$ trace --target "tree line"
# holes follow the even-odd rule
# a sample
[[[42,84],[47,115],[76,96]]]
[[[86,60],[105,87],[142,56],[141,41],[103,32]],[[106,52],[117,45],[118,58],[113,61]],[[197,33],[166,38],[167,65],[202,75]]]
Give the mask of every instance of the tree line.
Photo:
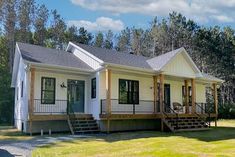
[[[13,89],[10,88],[11,77],[14,55],[16,41],[49,47],[59,49],[64,49],[69,41],[110,49],[114,49],[126,53],[132,53],[149,57],[160,55],[180,47],[184,47],[202,72],[208,73],[225,80],[219,91],[219,100],[220,104],[231,104],[235,102],[235,38],[234,29],[230,27],[221,28],[217,26],[211,27],[205,27],[198,24],[195,21],[188,19],[180,13],[172,12],[167,18],[159,19],[156,16],[149,24],[148,28],[127,27],[120,32],[115,33],[111,31],[93,33],[89,32],[83,27],[69,26],[56,10],[50,10],[44,5],[39,5],[33,0],[0,0],[0,116],[0,123],[12,121],[13,110],[14,98]]]

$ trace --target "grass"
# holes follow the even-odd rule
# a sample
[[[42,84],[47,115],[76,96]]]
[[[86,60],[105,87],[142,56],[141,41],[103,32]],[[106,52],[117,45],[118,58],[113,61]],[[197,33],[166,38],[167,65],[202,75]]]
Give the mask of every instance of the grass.
[[[15,129],[11,126],[0,126],[0,141],[13,140],[27,140],[33,138],[20,132]]]
[[[209,131],[197,132],[168,133],[165,133],[154,131],[128,132],[124,133],[115,133],[107,135],[100,135],[88,138],[78,139],[71,141],[60,142],[38,148],[34,150],[32,155],[35,157],[55,157],[59,156],[66,157],[84,157],[88,156],[95,157],[124,157],[128,156],[133,157],[156,157],[154,156],[163,157],[171,156],[178,157],[192,157],[196,156],[203,157],[213,157],[217,156],[226,157],[235,157],[235,120],[221,120],[218,122],[219,128],[213,128]]]

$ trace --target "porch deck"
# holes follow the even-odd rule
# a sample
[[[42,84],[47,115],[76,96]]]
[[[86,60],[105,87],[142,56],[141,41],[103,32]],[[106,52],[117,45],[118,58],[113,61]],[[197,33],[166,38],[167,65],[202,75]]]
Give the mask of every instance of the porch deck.
[[[102,99],[101,102],[100,120],[104,120],[111,119],[109,120],[122,119],[160,119],[166,117],[172,118],[177,116],[177,117],[181,118],[182,117],[193,117],[198,116],[207,118],[208,117],[214,118],[216,117],[216,113],[215,113],[213,108],[214,104],[200,103],[195,103],[195,112],[194,114],[190,108],[188,112],[187,114],[185,108],[184,110],[182,105],[182,109],[181,111],[177,111],[170,105],[171,106],[166,106],[166,104],[164,104],[164,108],[162,112],[160,110],[160,103],[158,102],[154,103],[154,101],[148,100],[139,100],[139,104],[120,104],[117,99],[111,99],[110,112],[110,114],[106,114],[108,113],[108,108],[106,99]]]
[[[166,107],[163,112],[160,112],[160,108],[159,103],[154,104],[154,101],[148,100],[139,100],[139,104],[119,104],[118,99],[111,99],[111,105],[110,114],[107,114],[107,106],[106,99],[102,99],[100,106],[100,114],[99,116],[101,120],[105,120],[110,119],[108,120],[129,119],[160,119],[163,117],[176,117],[176,113],[178,117],[194,117],[198,115],[202,117],[209,117],[214,118],[216,117],[216,113],[209,110],[208,104],[204,103],[196,103],[196,112],[194,113],[191,112],[187,113],[183,109],[182,112],[177,112],[171,107],[167,109]],[[55,100],[55,104],[41,104],[41,99],[34,99],[33,107],[32,112],[30,115],[31,121],[58,120],[68,120],[69,109],[68,105],[67,100]],[[79,117],[83,117],[90,114],[80,113],[75,113],[75,115]],[[210,105],[213,106],[213,104]]]

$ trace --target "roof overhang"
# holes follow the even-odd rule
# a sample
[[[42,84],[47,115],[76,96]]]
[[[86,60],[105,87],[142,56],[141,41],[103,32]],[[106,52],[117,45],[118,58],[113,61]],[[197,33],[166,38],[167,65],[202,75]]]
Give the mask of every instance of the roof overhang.
[[[11,82],[11,87],[15,87],[16,83],[16,81],[18,73],[19,66],[21,55],[20,50],[17,43],[16,44],[15,50],[14,61],[13,68]]]
[[[136,71],[149,73],[156,74],[160,72],[158,71],[156,71],[152,69],[140,68],[135,67],[131,66],[122,65],[110,63],[105,62],[100,65],[107,68],[111,67],[120,68],[130,70],[135,70]]]
[[[82,48],[72,42],[69,42],[68,47],[67,45],[66,51],[69,51],[73,48],[75,48],[81,51],[86,54],[86,55],[90,57],[96,61],[101,64],[102,63],[104,63],[104,61],[95,56]]]
[[[56,65],[52,64],[38,63],[32,62],[25,60],[24,61],[28,66],[37,68],[52,69],[64,70],[68,72],[77,73],[90,74],[96,71],[93,70],[81,69],[79,68],[71,67]]]

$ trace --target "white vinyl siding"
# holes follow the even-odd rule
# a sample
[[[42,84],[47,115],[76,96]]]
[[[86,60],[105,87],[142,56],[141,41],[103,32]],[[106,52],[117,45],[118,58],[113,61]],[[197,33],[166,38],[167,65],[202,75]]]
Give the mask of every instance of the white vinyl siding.
[[[189,63],[187,61],[182,53],[180,54],[179,54],[163,68],[164,75],[165,74],[175,76],[184,77],[188,77],[195,78],[196,75],[193,69]]]
[[[76,49],[73,49],[72,53],[81,60],[87,64],[92,68],[95,70],[99,69],[101,67],[99,62],[94,59],[83,52],[80,51],[82,50],[79,50],[75,48]]]

